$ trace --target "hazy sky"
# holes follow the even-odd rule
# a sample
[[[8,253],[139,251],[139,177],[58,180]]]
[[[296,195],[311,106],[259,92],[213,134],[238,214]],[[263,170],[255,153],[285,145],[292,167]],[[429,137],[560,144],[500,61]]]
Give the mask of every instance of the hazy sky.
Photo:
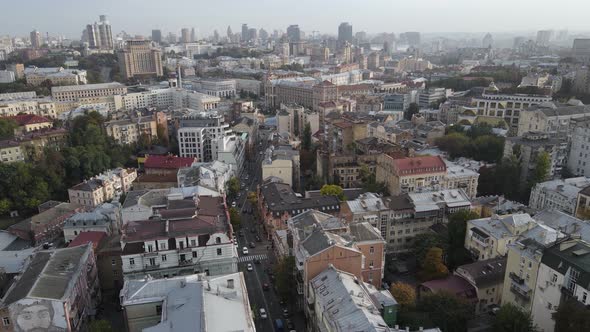
[[[153,0],[0,0],[0,34],[25,35],[34,28],[52,34],[64,34],[69,37],[79,38],[85,25],[98,20],[98,14],[108,14],[114,34],[124,30],[131,34],[149,35],[152,28],[160,28],[166,33],[170,31],[179,31],[181,27],[196,27],[201,36],[208,35],[216,28],[223,34],[229,24],[235,33],[240,30],[241,23],[248,23],[250,27],[285,30],[289,24],[298,24],[302,30],[310,33],[314,30],[336,34],[338,23],[345,21],[352,22],[354,32],[363,30],[370,33],[414,31],[429,32],[464,32],[529,31],[544,29],[590,30],[590,0],[584,0],[358,0]]]

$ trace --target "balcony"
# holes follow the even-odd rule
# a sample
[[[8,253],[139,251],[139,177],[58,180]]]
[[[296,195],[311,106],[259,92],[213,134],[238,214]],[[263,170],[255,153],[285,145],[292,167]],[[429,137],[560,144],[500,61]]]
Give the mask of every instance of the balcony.
[[[181,266],[192,265],[193,263],[192,259],[187,259],[189,260],[183,260],[179,261],[179,266]]]
[[[511,272],[510,271],[509,276],[516,284],[523,285],[524,283],[524,279],[516,274],[517,273]]]
[[[180,253],[185,252],[191,252],[192,250],[192,248],[190,247],[186,247],[178,249],[179,254]]]
[[[156,270],[160,268],[160,264],[155,264],[151,265],[145,265],[144,270],[148,271],[152,270]]]
[[[530,301],[530,296],[531,290],[527,286],[523,284],[523,285],[516,284],[515,282],[512,282],[510,287],[510,291],[514,294],[520,298],[525,301]]]
[[[158,252],[156,251],[151,251],[153,252],[148,252],[144,253],[144,256],[147,257],[154,257],[158,256]]]

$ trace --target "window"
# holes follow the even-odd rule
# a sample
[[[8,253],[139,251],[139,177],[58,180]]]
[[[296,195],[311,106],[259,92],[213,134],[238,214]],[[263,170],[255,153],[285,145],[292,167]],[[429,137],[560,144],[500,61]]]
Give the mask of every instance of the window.
[[[195,239],[191,239],[191,245],[192,247],[196,247],[196,240]]]
[[[220,237],[216,237],[216,244],[220,244],[221,242],[221,238]]]
[[[192,255],[193,258],[197,258],[197,253],[198,252],[194,251],[193,250]]]
[[[117,277],[119,274],[118,270],[112,270],[113,274],[113,276]]]
[[[156,265],[156,261],[155,258],[149,258],[149,264],[150,266],[154,266]]]
[[[161,261],[163,262],[167,261],[167,256],[166,255],[162,255],[161,257]]]
[[[369,249],[370,254],[374,254],[375,250],[373,246],[372,245]]]
[[[217,255],[222,255],[222,250],[223,249],[219,248],[217,250]]]
[[[550,280],[551,280],[551,283],[555,284],[557,281],[557,275],[554,273],[553,273]]]
[[[370,260],[369,265],[370,268],[373,268],[374,266],[374,261],[372,260]]]
[[[153,245],[149,244],[147,247],[147,251],[150,252],[154,251],[153,250]]]
[[[179,241],[179,247],[180,249],[184,249],[184,242],[183,241]]]
[[[160,305],[156,305],[156,311],[157,315],[161,315],[162,313],[162,306]]]
[[[1,320],[3,320],[3,325],[6,326],[10,325],[10,319],[7,317],[5,317]]]
[[[129,260],[129,264],[133,266],[134,264],[135,266],[135,263],[134,258],[130,258]]]
[[[76,231],[74,231],[74,235],[77,235],[79,233]]]
[[[587,299],[587,294],[588,296],[587,292],[583,292],[582,297],[582,301],[580,301],[584,304],[585,304]]]

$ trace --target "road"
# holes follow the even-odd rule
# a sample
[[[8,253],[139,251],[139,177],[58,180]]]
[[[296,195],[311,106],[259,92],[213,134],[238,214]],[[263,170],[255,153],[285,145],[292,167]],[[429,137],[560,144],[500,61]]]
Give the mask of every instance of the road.
[[[236,202],[237,207],[241,210],[241,234],[238,238],[239,269],[244,273],[251,306],[256,313],[255,320],[257,331],[275,331],[274,324],[275,319],[282,319],[285,324],[285,331],[289,332],[283,316],[283,309],[288,307],[283,306],[274,289],[271,278],[267,271],[272,271],[276,261],[268,237],[264,234],[261,221],[255,219],[254,214],[243,212],[257,207],[251,207],[247,199],[247,191],[256,192],[257,186],[262,181],[261,166],[264,155],[259,154],[268,148],[268,131],[262,131],[259,135],[259,141],[253,155],[253,161],[248,162],[241,182],[246,184]],[[304,322],[301,313],[289,317],[295,325],[297,331],[304,331]],[[265,309],[268,315],[266,319],[260,318],[259,311],[261,307]],[[248,247],[248,255],[243,255],[243,247]],[[248,263],[252,265],[253,271],[246,270]],[[268,290],[263,289],[264,284],[268,284]],[[254,259],[258,260],[260,264],[254,264]],[[250,248],[251,242],[256,247]]]

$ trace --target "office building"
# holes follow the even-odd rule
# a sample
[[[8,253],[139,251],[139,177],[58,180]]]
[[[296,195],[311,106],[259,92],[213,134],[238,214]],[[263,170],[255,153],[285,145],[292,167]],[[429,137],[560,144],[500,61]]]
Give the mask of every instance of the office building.
[[[59,86],[51,88],[52,97],[57,102],[67,102],[71,101],[74,102],[86,98],[111,97],[115,95],[127,93],[127,87],[121,83],[114,82],[110,83],[89,84],[83,85]]]
[[[0,84],[12,83],[13,82],[16,80],[15,73],[11,71],[5,70],[0,70]]]
[[[409,46],[418,46],[421,42],[421,37],[420,32],[405,32],[400,34],[400,40],[401,40],[403,44],[405,44]]]
[[[549,44],[553,36],[553,31],[551,30],[541,30],[537,32],[536,41],[537,45],[540,46],[545,46],[543,47],[549,46]]]
[[[118,53],[118,58],[120,63],[121,71],[124,75],[125,79],[130,79],[139,76],[154,76],[158,77],[163,76],[163,72],[161,58],[161,52],[158,48],[153,48],[150,41],[142,40],[127,40],[124,47]]]
[[[241,29],[241,41],[246,42],[250,40],[248,40],[249,34],[249,29],[247,24],[242,24]]]
[[[586,38],[576,38],[578,39],[574,39],[573,46],[573,54],[572,54],[575,59],[583,63],[590,63],[590,39]]]
[[[287,37],[289,42],[298,42],[301,40],[301,36],[300,29],[298,25],[290,25],[287,29]]]
[[[89,24],[87,25],[85,33],[90,48],[97,49],[101,49],[110,50],[114,49],[114,44],[110,22],[107,19],[106,15],[100,15],[99,20],[100,18],[100,23]]]
[[[41,40],[41,35],[39,31],[38,30],[34,30],[30,32],[30,40],[32,48],[37,49],[41,48],[42,43]]]
[[[24,72],[27,84],[34,86],[38,86],[47,81],[50,81],[52,85],[60,86],[61,85],[76,85],[87,84],[87,70],[71,69],[65,69],[62,67],[56,67],[40,68],[33,66],[25,69]]]
[[[152,41],[156,43],[161,44],[162,42],[162,34],[161,30],[157,29],[153,29],[155,30],[152,30]]]
[[[347,22],[344,22],[339,25],[338,30],[338,41],[340,46],[342,46],[347,42],[351,44],[353,43],[353,29],[351,24]]]
[[[210,162],[218,159],[219,146],[217,142],[231,135],[231,130],[229,124],[225,123],[223,116],[214,111],[201,112],[193,111],[181,118],[179,122],[178,135],[179,149],[181,157],[196,157],[199,162]]]
[[[181,38],[180,42],[183,43],[187,43],[191,42],[190,37],[190,33],[188,28],[182,28],[181,31]]]

